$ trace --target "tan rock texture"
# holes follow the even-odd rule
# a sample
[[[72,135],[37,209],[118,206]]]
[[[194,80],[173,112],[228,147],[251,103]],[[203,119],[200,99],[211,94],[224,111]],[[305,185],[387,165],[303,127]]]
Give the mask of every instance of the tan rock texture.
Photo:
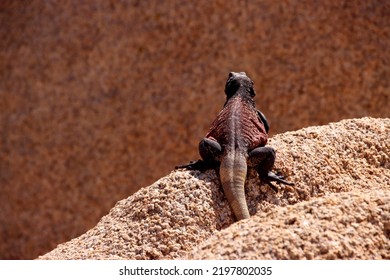
[[[373,190],[361,192],[350,192],[333,194],[307,202],[303,202],[299,204],[278,209],[270,213],[264,213],[256,216],[249,221],[235,224],[228,228],[219,232],[212,237],[193,249],[194,250],[182,258],[189,259],[390,259],[390,190]]]
[[[246,187],[246,192],[251,218],[234,223],[232,212],[223,194],[216,171],[212,170],[203,173],[199,171],[176,170],[149,186],[140,190],[128,198],[120,201],[96,226],[81,236],[59,246],[52,251],[40,257],[40,259],[253,259],[390,259],[390,119],[367,118],[346,120],[324,126],[317,126],[276,135],[268,143],[277,150],[276,170],[295,183],[294,187],[279,186],[277,194],[266,185],[262,185],[254,172],[249,172]]]
[[[0,258],[33,258],[50,250],[57,244],[78,236],[93,226],[115,203],[166,174],[178,163],[197,156],[196,146],[224,102],[223,88],[229,71],[246,71],[255,82],[258,104],[270,121],[272,134],[349,118],[368,116],[389,118],[390,72],[390,2],[378,0],[340,1],[276,1],[270,0],[248,1],[203,0],[199,1],[113,0],[82,1],[24,1],[0,0],[0,241]]]

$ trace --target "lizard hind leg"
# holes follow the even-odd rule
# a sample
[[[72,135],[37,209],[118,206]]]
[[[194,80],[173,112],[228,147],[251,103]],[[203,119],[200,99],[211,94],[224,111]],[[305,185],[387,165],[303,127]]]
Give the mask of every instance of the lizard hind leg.
[[[257,171],[261,180],[266,183],[277,193],[277,188],[270,182],[274,181],[282,184],[289,185],[293,185],[293,183],[286,181],[282,175],[278,175],[271,171],[274,165],[275,160],[276,156],[275,150],[271,147],[258,147],[249,152],[249,166],[256,168]]]
[[[220,144],[215,140],[209,138],[205,138],[200,141],[199,146],[199,153],[202,159],[201,160],[193,161],[187,164],[175,166],[176,169],[181,168],[204,171],[210,169],[217,168],[220,164],[220,158],[222,154],[222,148]]]
[[[213,168],[218,167],[220,163],[220,159],[222,155],[222,148],[221,146],[216,140],[208,138],[204,138],[200,141],[199,146],[199,153],[201,157],[205,163]]]

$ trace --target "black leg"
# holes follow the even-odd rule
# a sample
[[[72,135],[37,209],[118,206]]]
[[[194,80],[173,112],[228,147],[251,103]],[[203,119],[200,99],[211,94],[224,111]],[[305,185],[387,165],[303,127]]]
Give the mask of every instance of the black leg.
[[[181,165],[176,166],[175,168],[183,168],[190,169],[203,170],[212,169],[218,167],[220,162],[220,158],[222,154],[222,148],[220,144],[216,141],[208,138],[204,138],[199,144],[199,152],[202,159],[194,162],[190,162],[189,164]]]
[[[273,167],[275,160],[276,156],[274,148],[268,147],[258,147],[249,152],[249,166],[250,166],[256,169],[258,173],[261,180],[266,183],[277,193],[277,188],[270,182],[275,181],[282,184],[290,185],[294,184],[283,179],[284,177],[276,174],[271,171]]]
[[[200,155],[204,161],[212,165],[218,165],[220,161],[220,158],[222,154],[222,148],[220,144],[215,140],[210,139],[208,138],[204,138],[199,144],[199,151]]]

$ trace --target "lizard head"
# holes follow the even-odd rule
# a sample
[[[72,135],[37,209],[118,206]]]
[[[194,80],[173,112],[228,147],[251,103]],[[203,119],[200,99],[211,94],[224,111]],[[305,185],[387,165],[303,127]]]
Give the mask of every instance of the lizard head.
[[[235,95],[239,93],[243,95],[247,98],[251,98],[251,99],[256,95],[253,86],[254,84],[252,80],[247,76],[245,72],[230,72],[225,86],[225,93],[228,99]]]

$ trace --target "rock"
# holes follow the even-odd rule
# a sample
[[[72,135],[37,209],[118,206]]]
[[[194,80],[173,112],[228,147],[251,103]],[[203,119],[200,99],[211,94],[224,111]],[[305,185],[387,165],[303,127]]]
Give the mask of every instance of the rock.
[[[166,174],[177,164],[197,156],[197,145],[224,102],[224,85],[229,71],[246,71],[255,83],[257,106],[264,112],[271,124],[271,134],[362,116],[388,117],[389,99],[390,29],[389,20],[390,2],[378,0],[362,1],[236,1],[231,3],[235,8],[227,8],[226,0],[202,1],[126,1],[105,0],[91,1],[24,1],[0,0],[0,206],[0,241],[0,258],[31,259],[50,250],[58,244],[77,236],[94,226],[115,203]]]
[[[323,126],[310,127],[296,131],[275,135],[268,143],[277,150],[277,161],[274,169],[295,183],[294,187],[279,186],[278,194],[261,184],[253,171],[248,174],[246,192],[251,218],[236,223],[221,189],[216,172],[212,170],[203,173],[199,171],[177,170],[120,202],[93,228],[81,236],[59,246],[52,251],[40,257],[40,259],[390,259],[390,243],[389,229],[390,215],[390,119],[367,118],[351,119]]]
[[[323,259],[390,259],[390,237],[385,228],[390,219],[390,190],[375,189],[368,191],[354,191],[331,194],[291,206],[278,208],[271,212],[259,214],[247,221],[234,224],[230,227],[221,231],[197,246],[189,253],[181,258],[190,259]]]

